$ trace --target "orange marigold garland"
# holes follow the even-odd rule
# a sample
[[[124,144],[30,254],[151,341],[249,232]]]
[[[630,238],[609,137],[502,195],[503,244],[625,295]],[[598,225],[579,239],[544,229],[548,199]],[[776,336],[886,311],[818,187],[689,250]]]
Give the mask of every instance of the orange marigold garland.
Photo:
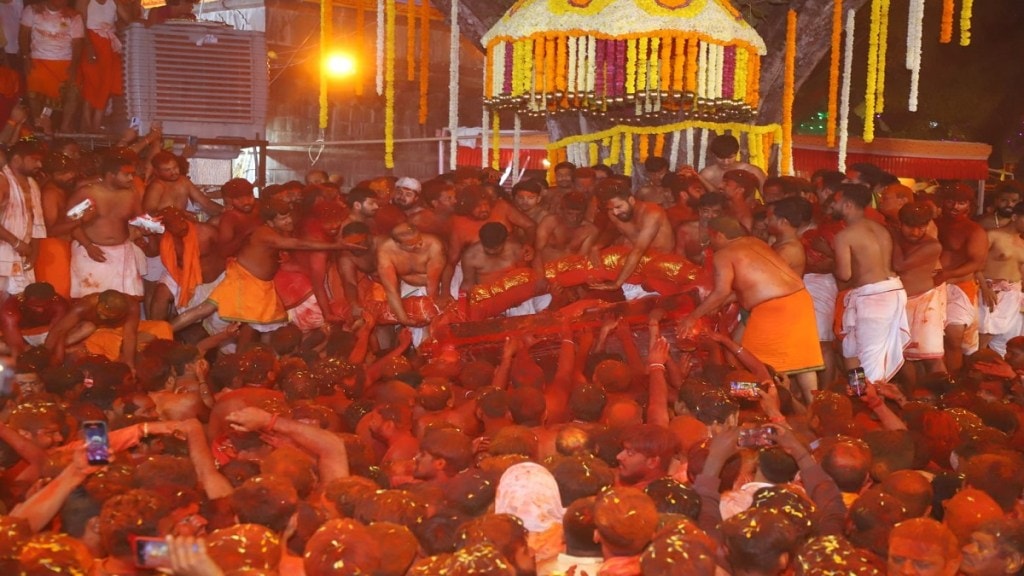
[[[365,16],[366,10],[361,2],[356,6],[355,43],[359,50],[362,50],[365,40]],[[361,96],[364,91],[364,76],[360,73],[355,81],[354,91],[357,96]]]
[[[664,157],[665,134],[660,133],[655,136],[653,156]]]
[[[954,8],[954,0],[943,0],[940,34],[940,43],[950,43],[952,40],[953,32]]]
[[[429,106],[428,102],[430,69],[430,35],[431,31],[430,20],[430,5],[429,0],[421,0],[420,33],[419,76],[419,102],[418,121],[420,125],[425,125],[427,121]]]
[[[783,101],[782,112],[782,127],[783,131],[781,149],[781,155],[782,173],[789,175],[793,173],[792,150],[793,122],[793,108],[795,93],[795,76],[796,54],[797,14],[795,10],[789,10],[787,16],[787,24],[785,58]]]
[[[833,148],[836,144],[836,130],[838,103],[841,55],[842,47],[841,43],[843,18],[843,0],[834,0],[833,23],[831,41],[831,46],[829,78],[828,115],[826,130],[827,145]]]
[[[407,49],[406,53],[407,67],[407,81],[411,82],[416,80],[416,74],[417,70],[416,65],[416,19],[415,0],[407,0],[406,8],[407,16],[407,26],[406,35]],[[419,0],[424,3],[428,0]]]

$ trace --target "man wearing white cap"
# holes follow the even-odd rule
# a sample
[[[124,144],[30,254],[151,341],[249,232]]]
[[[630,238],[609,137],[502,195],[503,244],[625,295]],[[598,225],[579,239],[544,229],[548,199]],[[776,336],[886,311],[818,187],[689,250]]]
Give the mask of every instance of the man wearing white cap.
[[[409,177],[403,177],[396,182],[395,189],[392,199],[392,203],[403,211],[408,222],[420,230],[435,235],[441,235],[445,233],[442,219],[437,216],[422,200],[421,195],[422,188],[419,180]]]

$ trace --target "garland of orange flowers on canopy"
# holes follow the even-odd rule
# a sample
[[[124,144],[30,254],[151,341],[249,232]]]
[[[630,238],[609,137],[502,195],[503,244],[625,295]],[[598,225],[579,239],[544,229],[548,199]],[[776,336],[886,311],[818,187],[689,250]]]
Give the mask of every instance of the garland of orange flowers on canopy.
[[[793,173],[792,143],[793,129],[793,106],[795,95],[796,40],[798,20],[796,10],[789,10],[787,14],[787,25],[785,55],[783,99],[782,120],[783,142],[781,152],[782,173],[789,175]]]

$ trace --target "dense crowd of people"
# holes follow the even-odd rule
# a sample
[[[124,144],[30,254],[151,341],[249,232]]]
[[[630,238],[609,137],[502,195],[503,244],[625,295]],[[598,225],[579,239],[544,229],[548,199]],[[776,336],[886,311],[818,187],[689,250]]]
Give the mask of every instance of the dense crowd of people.
[[[0,182],[0,327],[8,355],[0,370],[1,570],[6,574],[146,574],[156,565],[181,575],[256,574],[648,574],[1017,574],[1024,558],[1022,422],[1024,411],[1021,265],[1024,260],[1024,199],[1019,185],[1001,183],[978,212],[975,191],[956,181],[917,192],[873,165],[856,164],[845,174],[822,169],[811,178],[771,177],[739,159],[739,142],[727,135],[714,139],[707,168],[670,170],[664,158],[648,157],[641,186],[603,166],[555,165],[555,182],[528,178],[505,190],[495,170],[463,169],[425,181],[382,177],[344,189],[326,171],[260,190],[236,177],[211,199],[189,180],[186,160],[160,149],[156,132],[101,152],[83,151],[72,141],[18,141],[6,150]],[[451,326],[470,321],[482,340],[472,347],[457,339]],[[95,429],[108,430],[106,463],[95,460]],[[648,303],[643,318],[625,311],[635,300]],[[665,283],[665,268],[686,272]]]

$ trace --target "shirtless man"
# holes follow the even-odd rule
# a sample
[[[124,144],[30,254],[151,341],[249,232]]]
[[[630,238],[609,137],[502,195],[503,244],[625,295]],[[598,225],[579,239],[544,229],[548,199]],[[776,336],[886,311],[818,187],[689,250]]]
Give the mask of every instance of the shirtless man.
[[[385,238],[373,235],[366,224],[359,222],[354,222],[344,226],[341,230],[341,238],[353,247],[340,251],[337,258],[337,264],[341,281],[341,290],[350,307],[350,319],[355,320],[361,317],[364,303],[364,291],[359,288],[364,282],[364,277],[368,277],[373,281],[377,281],[377,256],[379,247]]]
[[[669,163],[665,158],[657,156],[650,156],[643,162],[648,181],[635,193],[638,200],[655,203],[666,209],[670,208],[676,204],[676,200],[671,190],[663,184],[663,180],[669,171]]]
[[[638,286],[626,284],[626,280],[634,272],[642,257],[650,253],[672,253],[675,248],[675,236],[664,210],[656,204],[636,200],[626,185],[608,180],[609,184],[603,184],[598,190],[599,200],[605,205],[612,224],[611,231],[619,236],[620,243],[630,246],[631,250],[623,263],[623,267],[614,281],[590,284],[591,289],[618,290],[627,287],[624,291],[627,299],[634,299],[648,294],[641,289],[637,290]]]
[[[491,282],[499,277],[501,273],[510,269],[526,265],[532,258],[533,252],[532,248],[524,246],[514,238],[509,239],[509,230],[503,225],[496,222],[488,222],[480,228],[479,241],[465,250],[461,259],[463,279],[460,289],[460,293],[467,293],[478,284]]]
[[[402,210],[407,221],[426,233],[439,236],[447,232],[445,219],[439,217],[432,209],[427,207],[421,197],[422,186],[418,180],[404,176],[396,182],[392,203]]]
[[[181,168],[177,157],[172,152],[162,151],[153,156],[151,162],[155,177],[146,188],[142,203],[143,210],[149,214],[154,214],[163,208],[169,206],[183,210],[187,210],[189,199],[212,216],[220,215],[224,208],[212,200],[200,191],[191,181],[188,177],[181,174]]]
[[[888,382],[902,367],[904,360],[903,351],[910,339],[906,310],[907,294],[899,278],[892,269],[892,237],[884,226],[866,217],[864,213],[872,198],[871,190],[860,184],[843,184],[835,194],[832,205],[833,214],[844,221],[847,226],[835,236],[835,276],[838,282],[848,282],[851,287],[845,298],[845,310],[843,316],[843,354],[847,370],[862,366],[867,379],[874,382]]]
[[[722,177],[721,191],[729,200],[729,212],[749,231],[753,231],[754,225],[754,213],[759,204],[755,197],[759,186],[757,178],[754,174],[745,170],[737,169],[727,171]]]
[[[112,155],[104,158],[101,169],[103,180],[80,188],[67,200],[71,207],[88,198],[95,205],[96,217],[71,230],[73,240],[71,247],[71,297],[76,298],[105,290],[115,290],[133,296],[143,296],[142,275],[145,271],[145,258],[140,248],[130,240],[128,220],[142,213],[140,201],[133,188],[135,169],[132,159]]]
[[[65,313],[68,307],[68,301],[56,293],[53,287],[46,283],[28,284],[23,293],[9,298],[0,305],[0,327],[10,354],[15,358],[30,345],[41,345],[45,340],[47,334],[52,327]]]
[[[943,248],[941,259],[942,270],[936,273],[934,280],[936,286],[946,282],[948,292],[946,330],[946,366],[951,373],[957,373],[961,369],[964,354],[972,354],[979,349],[978,322],[978,286],[975,275],[984,268],[988,253],[988,239],[984,229],[969,218],[975,194],[973,190],[960,183],[941,187],[935,195],[941,200],[942,214],[936,220],[939,240]]]
[[[517,208],[537,224],[549,213],[547,208],[542,201],[542,196],[543,188],[540,183],[535,180],[529,179],[518,183],[512,188],[513,199]]]
[[[801,278],[765,243],[748,235],[742,225],[733,217],[723,216],[709,221],[709,235],[714,254],[714,288],[701,304],[679,322],[678,337],[692,337],[692,331],[698,320],[734,300],[751,313],[740,345],[780,373],[794,374],[806,398],[810,398],[818,384],[814,372],[823,368],[811,298],[804,288]]]
[[[536,262],[541,265],[574,254],[586,254],[598,232],[595,225],[583,217],[589,201],[582,193],[573,191],[563,196],[559,210],[553,214],[548,214],[539,222],[536,241]]]
[[[763,170],[751,164],[738,160],[739,148],[739,141],[731,135],[718,135],[710,143],[708,149],[711,161],[699,174],[709,191],[722,190],[724,174],[731,170],[743,170],[752,174],[757,178],[758,188],[764,183],[766,176]]]
[[[800,277],[804,275],[806,264],[806,254],[802,243],[798,234],[798,230],[811,220],[812,212],[811,204],[806,200],[800,197],[786,197],[767,205],[767,213],[766,222],[769,232],[774,238],[773,248]]]
[[[445,266],[444,247],[439,238],[421,233],[412,225],[405,223],[397,226],[393,229],[390,236],[379,245],[377,257],[377,270],[387,298],[389,306],[399,323],[408,326],[416,325],[415,321],[409,317],[402,304],[402,298],[408,296],[426,296],[441,302],[446,301],[447,293],[442,288],[442,276]]]
[[[119,360],[130,367],[134,367],[140,320],[138,299],[114,290],[106,290],[98,293],[92,293],[75,301],[63,316],[53,324],[45,340],[45,346],[52,351],[54,360],[58,362],[63,362],[66,345],[76,343],[86,338],[100,328],[121,328],[121,352]]]
[[[210,224],[194,222],[186,212],[169,206],[158,213],[166,231],[161,241],[161,255],[166,269],[155,290],[150,307],[147,311],[147,318],[154,320],[167,320],[172,310],[176,313],[202,303],[215,286],[214,282],[225,272],[225,258],[218,250],[218,229]],[[188,278],[189,270],[193,270],[198,268],[199,276]],[[186,246],[194,241],[198,253],[193,253]],[[181,279],[186,282],[185,293],[182,293]],[[173,258],[173,269],[166,265]],[[198,284],[187,285],[197,280]]]
[[[207,301],[179,315],[171,324],[175,332],[217,312],[223,319],[244,324],[239,334],[239,344],[245,343],[253,337],[250,328],[263,332],[272,331],[288,318],[274,285],[273,279],[280,265],[281,250],[338,250],[348,246],[339,242],[327,242],[299,239],[291,236],[295,227],[291,205],[280,200],[273,199],[260,204],[260,214],[264,224],[253,232],[235,258],[228,261],[224,278],[210,295]]]
[[[979,314],[979,344],[981,348],[988,347],[1005,356],[1007,340],[1020,334],[1022,326],[1021,306],[1024,302],[1021,290],[1021,268],[1024,264],[1024,240],[1021,235],[1024,231],[1024,203],[1018,203],[1012,210],[1010,225],[999,228],[988,229],[987,233],[989,248],[985,266],[978,275],[982,299]]]
[[[441,279],[442,285],[453,298],[457,298],[461,277],[453,284],[453,279],[456,275],[457,266],[465,249],[478,241],[480,228],[487,222],[498,222],[504,225],[508,230],[513,231],[515,227],[523,231],[527,243],[533,243],[535,237],[536,223],[527,216],[504,201],[493,201],[481,186],[470,186],[458,192],[457,212],[452,221],[452,228],[448,244],[446,265]]]
[[[708,225],[710,221],[726,214],[729,200],[720,192],[709,192],[702,195],[696,203],[697,219],[685,222],[677,228],[676,245],[676,252],[683,255],[693,262],[699,265],[710,264],[711,259],[707,257],[710,252],[710,240]]]
[[[901,373],[912,384],[921,376],[946,370],[943,360],[945,352],[943,347],[947,292],[945,284],[935,286],[933,276],[940,267],[941,245],[936,238],[927,234],[928,227],[932,222],[932,207],[923,203],[909,203],[900,208],[898,216],[900,223],[899,234],[894,238],[892,262],[893,268],[899,275],[908,296],[906,308],[910,332],[910,342],[905,351],[905,358],[913,364]],[[915,369],[917,365],[922,365],[923,371]]]
[[[349,215],[342,224],[342,227],[353,222],[362,222],[374,229],[374,219],[380,207],[376,193],[368,188],[356,187],[349,191],[345,198],[345,202],[349,210]]]
[[[341,315],[342,301],[340,295],[330,294],[328,278],[332,263],[336,260],[336,255],[320,250],[306,250],[290,253],[287,261],[282,263],[278,278],[282,276],[290,280],[298,278],[298,282],[290,282],[294,286],[300,288],[301,293],[290,295],[296,297],[285,300],[290,321],[305,332],[321,328],[326,324],[343,322],[347,319]],[[344,219],[344,213],[339,205],[324,203],[321,207],[300,222],[294,235],[303,241],[336,242]],[[278,292],[284,300],[286,292],[278,285]]]
[[[253,193],[253,185],[245,179],[237,178],[226,182],[220,191],[227,207],[221,215],[217,227],[217,248],[224,258],[234,257],[252,232],[262,224],[259,214],[255,209],[256,205],[256,200]]]
[[[996,188],[995,192],[994,211],[990,214],[986,214],[979,219],[978,223],[987,230],[1010,226],[1014,207],[1024,199],[1024,190],[1019,182],[1013,181],[1001,182]]]

